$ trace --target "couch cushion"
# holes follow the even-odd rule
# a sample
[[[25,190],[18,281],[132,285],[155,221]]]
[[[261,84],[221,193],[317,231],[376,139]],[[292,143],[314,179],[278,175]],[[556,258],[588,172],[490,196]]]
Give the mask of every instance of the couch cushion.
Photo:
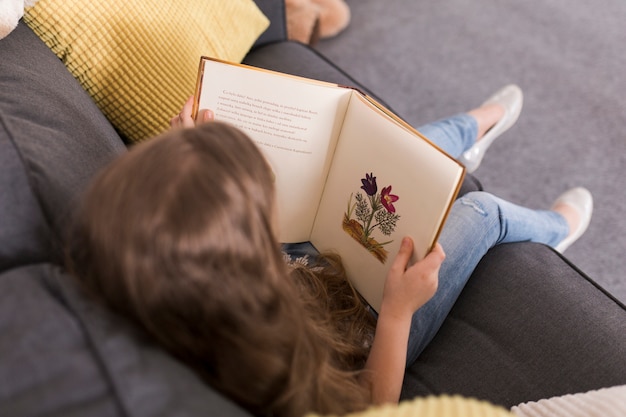
[[[83,298],[71,278],[62,272],[60,268],[48,263],[14,269],[0,274],[0,379],[0,409],[3,416],[49,415],[68,416],[123,416],[135,417],[220,415],[218,416],[247,417],[246,413],[202,383],[192,372],[156,347],[121,319],[107,312]]]
[[[269,0],[255,0],[255,2],[259,8],[270,21],[269,27],[262,33],[253,46],[253,48],[264,44],[287,40],[286,26],[285,3],[284,1]]]
[[[168,128],[168,120],[179,111],[180,107],[194,91],[200,57],[205,55],[230,61],[240,61],[269,23],[252,0],[192,0],[164,2],[160,0],[129,1],[125,0],[39,0],[34,7],[27,9],[24,19],[57,55],[90,94],[106,116],[126,138],[133,142],[150,138]]]
[[[244,58],[243,62],[249,65],[300,76],[358,88],[380,101],[384,102],[372,92],[368,90],[357,81],[326,58],[314,49],[300,43],[292,41],[272,43],[254,49]]]
[[[403,397],[444,393],[456,394],[483,399],[508,408],[519,403],[555,396],[626,384],[626,308],[607,293],[559,254],[544,245],[532,243],[517,243],[498,246],[490,251],[479,264],[436,337],[406,374]]]
[[[52,247],[52,235],[37,199],[32,192],[27,174],[20,157],[13,144],[9,141],[3,114],[0,112],[0,188],[1,192],[0,205],[0,272],[18,265],[25,265],[50,260]]]
[[[90,98],[58,59],[28,27],[21,23],[10,35],[0,41],[0,147],[2,151],[0,169],[2,196],[0,211],[0,265],[11,256],[11,252],[32,254],[52,241],[57,243],[64,230],[74,198],[97,170],[113,157],[126,149],[121,139]]]
[[[83,333],[81,323],[68,311],[62,301],[52,295],[46,281],[52,270],[51,265],[41,264],[33,266],[18,268],[0,274],[0,381],[0,409],[3,415],[12,416],[39,415],[82,415],[103,416],[120,415],[119,406],[113,399],[113,391],[108,385],[100,365],[91,351]]]

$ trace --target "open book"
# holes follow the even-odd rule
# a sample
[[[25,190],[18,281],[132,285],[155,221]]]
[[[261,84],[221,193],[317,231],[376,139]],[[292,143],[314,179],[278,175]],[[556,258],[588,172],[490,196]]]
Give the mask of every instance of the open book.
[[[194,105],[194,117],[199,109],[212,109],[217,120],[231,123],[248,134],[259,146],[275,173],[281,242],[288,243],[309,241],[321,252],[332,251],[340,253],[349,278],[357,290],[375,310],[379,310],[386,274],[404,236],[411,236],[415,243],[414,261],[423,258],[434,245],[462,182],[465,172],[463,166],[369,96],[352,88],[202,57],[200,65]]]

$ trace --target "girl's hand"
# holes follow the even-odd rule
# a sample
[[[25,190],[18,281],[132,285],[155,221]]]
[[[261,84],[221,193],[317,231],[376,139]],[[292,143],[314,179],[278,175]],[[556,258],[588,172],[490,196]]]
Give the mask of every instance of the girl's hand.
[[[401,247],[394,260],[385,282],[381,312],[384,308],[386,314],[397,317],[409,317],[435,294],[438,286],[438,275],[441,264],[445,258],[445,254],[441,246],[437,243],[431,252],[422,260],[409,267],[407,267],[413,251],[413,242],[411,238],[405,237],[402,242]]]
[[[192,116],[194,97],[192,95],[185,103],[180,113],[176,116],[170,119],[170,125],[172,128],[181,127],[192,127],[197,124],[206,122],[214,120],[214,114],[211,110],[207,109],[200,110],[195,121]]]
[[[435,294],[438,284],[438,273],[445,256],[442,248],[438,243],[424,259],[407,268],[413,249],[413,241],[409,238],[404,238],[400,249],[394,260],[385,282],[382,304],[379,313],[374,341],[365,368],[366,372],[361,375],[361,383],[370,389],[372,402],[376,404],[397,403],[400,397],[405,369],[410,326],[413,313],[423,305]]]

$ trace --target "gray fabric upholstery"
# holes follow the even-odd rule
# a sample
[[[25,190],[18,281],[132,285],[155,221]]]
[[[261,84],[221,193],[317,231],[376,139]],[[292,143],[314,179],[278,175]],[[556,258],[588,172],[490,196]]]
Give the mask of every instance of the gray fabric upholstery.
[[[0,131],[0,146],[10,152],[17,153],[25,170],[30,191],[38,204],[42,215],[46,220],[54,234],[51,238],[58,241],[68,216],[71,203],[77,193],[100,166],[126,148],[115,131],[90,98],[57,58],[28,27],[21,22],[14,32],[0,42],[0,120],[2,124]],[[11,166],[2,164],[3,178],[12,178],[7,170],[19,163],[13,159]],[[2,203],[19,207],[19,201]],[[3,159],[13,158],[3,154]],[[14,147],[13,152],[7,149]]]
[[[286,40],[287,34],[285,14],[285,5],[284,1],[268,0],[255,0],[255,2],[260,9],[270,21],[270,25],[266,31],[258,38],[253,47],[259,46],[268,43]]]
[[[626,384],[626,313],[625,306],[609,295],[559,254],[541,244],[518,243],[498,246],[490,251],[478,266],[437,336],[407,373],[404,387],[406,396],[446,393],[477,397],[508,407],[523,402],[617,385]]]
[[[119,406],[112,395],[113,391],[84,336],[82,325],[76,320],[63,302],[53,295],[46,282],[51,274],[52,266],[47,263],[13,269],[0,275],[0,333],[2,337],[0,344],[0,409],[3,416],[49,415],[70,416],[76,415],[109,416],[119,415]]]
[[[0,233],[0,272],[12,267],[49,260],[51,249],[51,234],[36,198],[31,191],[29,181],[19,155],[7,137],[3,115],[0,112],[0,187],[2,191],[0,199],[0,219],[10,219],[10,221],[1,221]]]
[[[378,99],[374,93],[368,90],[357,81],[313,49],[294,41],[272,43],[255,49],[244,58],[244,63],[262,68],[269,69],[286,73],[315,79],[353,87],[358,87],[368,94]],[[289,55],[289,59],[283,58]]]

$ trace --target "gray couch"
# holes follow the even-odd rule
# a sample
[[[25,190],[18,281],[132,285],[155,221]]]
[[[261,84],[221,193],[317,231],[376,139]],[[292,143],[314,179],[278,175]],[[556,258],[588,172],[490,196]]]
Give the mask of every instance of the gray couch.
[[[194,374],[144,338],[121,318],[114,316],[78,294],[62,265],[62,238],[76,198],[97,169],[126,149],[125,143],[62,64],[28,27],[21,23],[16,30],[0,42],[0,416],[246,416],[245,412],[199,381]],[[549,248],[539,244],[523,243],[500,246],[490,251],[478,267],[436,338],[406,374],[403,393],[404,398],[445,393],[475,397],[508,407],[521,402],[626,383],[626,308],[565,259]],[[269,0],[258,2],[273,23],[244,61],[250,64],[339,83],[358,86],[356,81],[309,47],[285,40],[284,15],[280,2]],[[470,175],[462,191],[480,189],[480,183]]]

